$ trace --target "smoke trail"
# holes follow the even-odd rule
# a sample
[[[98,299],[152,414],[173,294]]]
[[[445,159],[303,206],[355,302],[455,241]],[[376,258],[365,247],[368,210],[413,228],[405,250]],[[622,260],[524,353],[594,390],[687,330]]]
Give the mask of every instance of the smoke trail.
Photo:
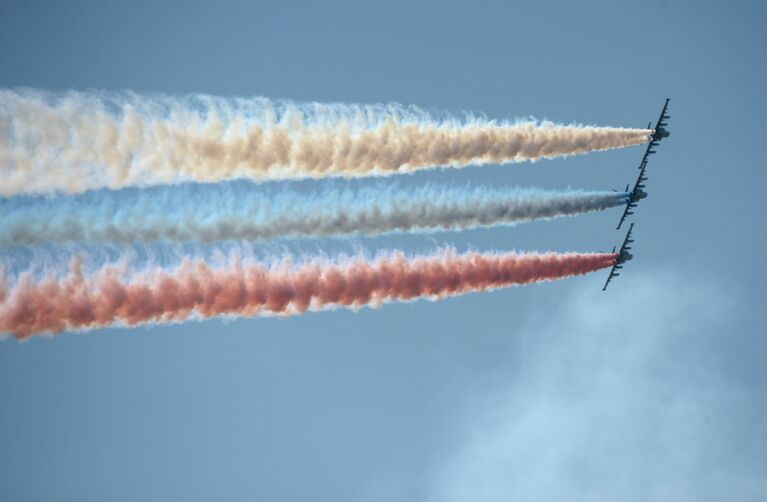
[[[422,298],[436,299],[467,293],[561,278],[590,272],[613,265],[617,255],[604,253],[578,254],[455,253],[449,249],[432,255],[408,257],[397,251],[371,260],[360,257],[341,262],[312,261],[296,266],[285,263],[272,265],[236,263],[227,268],[213,268],[204,261],[186,260],[178,269],[171,271],[158,268],[126,276],[124,269],[115,265],[106,265],[93,274],[84,274],[80,261],[74,261],[69,275],[59,279],[52,275],[39,279],[27,272],[1,295],[5,300],[0,306],[0,333],[10,333],[21,339],[34,335],[76,329],[89,329],[117,324],[136,325],[141,323],[182,321],[193,316],[205,318],[223,315],[254,316],[268,314],[288,315],[343,306],[355,309],[397,300],[406,301]]]
[[[431,115],[411,106],[389,105],[296,104],[263,99],[225,99],[199,95],[181,98],[140,96],[133,94],[94,94],[70,92],[59,96],[31,91],[0,90],[0,195],[64,192],[77,193],[90,189],[169,184],[185,181],[214,182],[233,179],[272,180],[294,178],[355,177],[404,173],[441,166],[461,167],[471,164],[519,162],[623,147],[648,142],[650,130],[556,124],[549,122],[499,122],[473,116],[460,117]]]
[[[77,242],[86,243],[109,242],[125,244],[158,240],[179,241],[212,241],[228,239],[264,240],[284,237],[299,238],[356,234],[375,235],[395,231],[455,230],[481,226],[515,223],[602,210],[626,203],[628,193],[607,191],[546,191],[538,189],[479,187],[474,188],[437,185],[407,188],[394,184],[356,190],[330,188],[310,193],[289,189],[272,192],[261,191],[249,183],[237,182],[218,185],[191,185],[91,192],[78,196],[36,197],[19,197],[0,201],[0,246],[36,245],[45,242]]]

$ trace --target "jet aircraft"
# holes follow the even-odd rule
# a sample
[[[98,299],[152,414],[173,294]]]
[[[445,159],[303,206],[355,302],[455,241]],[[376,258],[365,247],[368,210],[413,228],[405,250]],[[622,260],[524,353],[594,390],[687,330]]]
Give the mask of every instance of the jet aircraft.
[[[615,277],[619,276],[620,274],[618,270],[622,269],[625,262],[630,260],[634,257],[630,252],[631,248],[630,244],[634,242],[631,236],[634,224],[632,223],[630,226],[623,243],[619,251],[615,263],[612,268],[602,291],[606,290],[611,280]],[[615,247],[613,247],[613,253],[615,253]]]
[[[641,162],[639,168],[643,169],[646,165],[649,156],[655,154],[656,152],[655,148],[662,139],[670,136],[670,131],[666,128],[668,124],[667,120],[671,118],[667,111],[668,105],[670,101],[670,98],[666,98],[665,102],[651,138]],[[648,123],[647,129],[651,129],[651,123]]]
[[[639,201],[647,197],[647,192],[644,191],[646,179],[645,171],[646,165],[642,165],[638,178],[631,192],[629,192],[629,185],[626,186],[626,191],[629,195],[627,203],[618,225],[616,229],[620,229],[627,217],[634,214],[633,209],[637,206]]]

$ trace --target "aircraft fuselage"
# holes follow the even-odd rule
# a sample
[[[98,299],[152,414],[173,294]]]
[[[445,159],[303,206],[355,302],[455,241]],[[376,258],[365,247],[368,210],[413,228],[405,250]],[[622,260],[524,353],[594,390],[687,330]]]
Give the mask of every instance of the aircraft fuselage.
[[[664,138],[670,136],[670,131],[661,126],[659,126],[654,132],[652,136],[652,140],[655,141],[659,141]]]

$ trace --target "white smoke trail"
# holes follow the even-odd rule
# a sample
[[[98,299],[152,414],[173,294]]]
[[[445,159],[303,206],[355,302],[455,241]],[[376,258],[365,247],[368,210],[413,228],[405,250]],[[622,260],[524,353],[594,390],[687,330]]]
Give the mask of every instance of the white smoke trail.
[[[214,185],[190,185],[91,192],[78,196],[22,197],[0,200],[0,246],[38,245],[45,242],[104,243],[127,244],[159,240],[175,241],[264,240],[279,238],[305,238],[348,235],[376,235],[391,232],[450,230],[524,222],[601,210],[626,203],[628,193],[608,191],[548,191],[530,188],[463,187],[430,185],[406,189],[397,184],[381,185],[356,190],[329,188],[311,193],[288,189],[270,193],[246,181]]]
[[[441,166],[461,167],[472,164],[517,162],[584,153],[639,144],[648,141],[650,130],[558,124],[532,121],[512,123],[476,117],[434,116],[413,107],[390,105],[297,104],[271,101],[264,98],[228,99],[200,96],[178,97],[72,92],[57,95],[29,90],[0,90],[0,196],[62,191],[76,194],[90,189],[169,184],[184,181],[215,182],[234,179],[271,180],[295,178],[354,177],[403,173]]]

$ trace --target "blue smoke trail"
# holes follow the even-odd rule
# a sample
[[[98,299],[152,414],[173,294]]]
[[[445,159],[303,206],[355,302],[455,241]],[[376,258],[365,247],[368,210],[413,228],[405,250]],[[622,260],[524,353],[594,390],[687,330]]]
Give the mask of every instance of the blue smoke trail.
[[[393,232],[422,232],[506,225],[602,210],[627,203],[628,193],[609,191],[550,191],[532,188],[463,187],[437,184],[406,188],[396,184],[379,184],[355,190],[331,186],[309,192],[291,188],[273,192],[263,190],[269,186],[237,181],[218,184],[190,184],[115,191],[99,190],[77,196],[61,195],[50,197],[19,196],[0,200],[0,247],[35,245],[47,242],[132,244],[137,242],[168,241],[173,242],[235,240],[262,241],[283,238],[310,238],[351,235],[376,235]]]

